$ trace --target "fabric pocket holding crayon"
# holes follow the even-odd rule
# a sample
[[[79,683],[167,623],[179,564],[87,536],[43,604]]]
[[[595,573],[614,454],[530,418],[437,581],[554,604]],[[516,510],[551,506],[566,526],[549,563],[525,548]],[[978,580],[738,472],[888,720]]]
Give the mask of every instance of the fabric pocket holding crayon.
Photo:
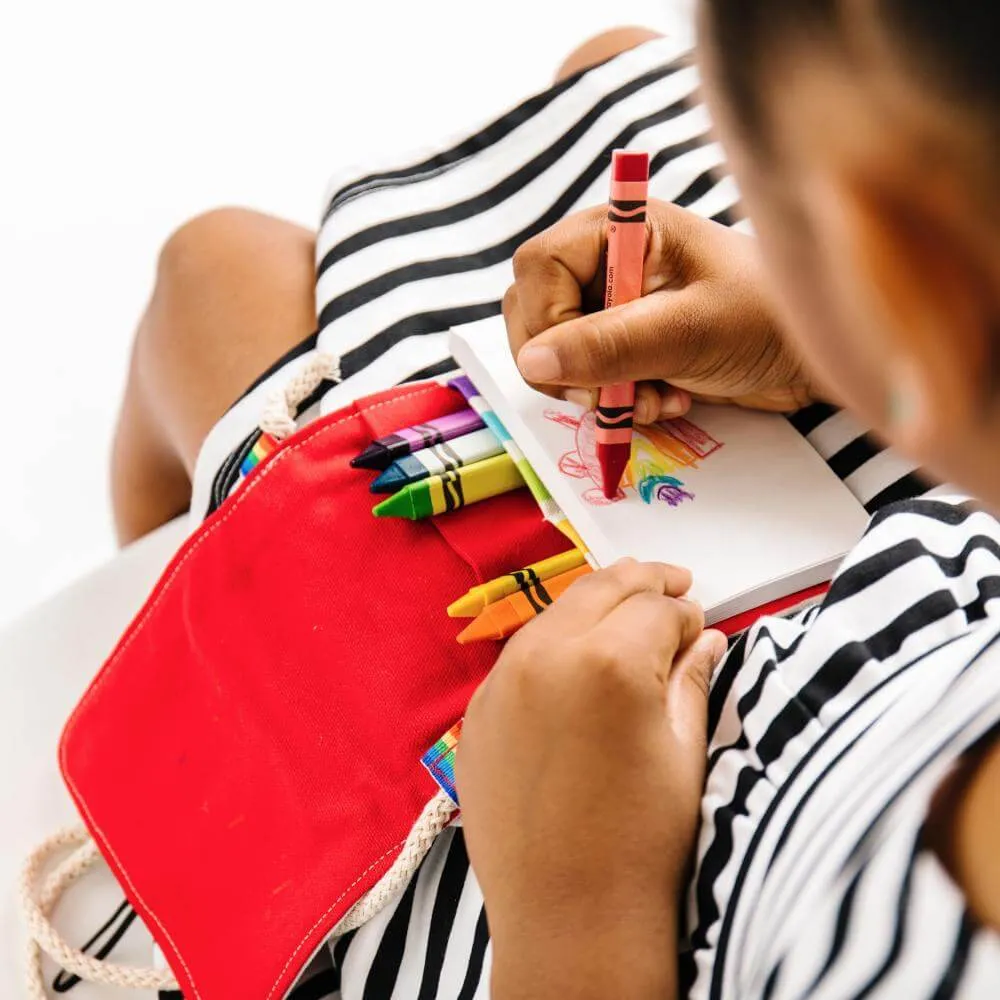
[[[311,424],[283,442],[180,550],[65,726],[60,749],[62,774],[93,838],[166,956],[185,996],[192,1000],[273,999],[284,995],[327,935],[360,924],[401,890],[454,809],[419,762],[426,750],[463,715],[468,699],[495,661],[495,646],[458,646],[445,606],[476,583],[566,549],[566,540],[543,520],[524,489],[420,524],[371,516],[370,474],[349,468],[349,460],[373,438],[464,406],[461,396],[435,383],[382,393]]]

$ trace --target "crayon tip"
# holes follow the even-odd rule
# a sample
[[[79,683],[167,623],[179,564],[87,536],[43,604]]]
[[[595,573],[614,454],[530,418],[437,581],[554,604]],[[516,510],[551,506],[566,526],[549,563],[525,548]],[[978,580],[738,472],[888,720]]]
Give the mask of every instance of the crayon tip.
[[[606,499],[613,500],[619,496],[620,485],[626,469],[629,463],[631,452],[631,444],[626,442],[610,444],[597,444],[597,456],[601,471],[602,484],[602,491]]]
[[[474,618],[480,614],[486,605],[485,599],[481,595],[476,593],[475,588],[448,606],[447,613],[451,618]]]
[[[457,637],[458,642],[463,645],[487,640],[500,641],[512,635],[520,629],[524,623],[510,604],[509,598],[486,605],[481,612]]]
[[[377,517],[399,517],[416,520],[418,516],[408,490],[404,489],[387,498],[375,507],[372,512]]]
[[[392,494],[407,484],[407,478],[403,472],[393,464],[379,475],[370,485],[370,492],[374,494]]]
[[[457,635],[458,644],[465,645],[488,640],[498,641],[504,638],[488,621],[483,621],[484,615],[480,615]]]
[[[377,442],[371,444],[361,453],[349,462],[352,468],[383,470],[388,467],[392,460],[389,450]]]
[[[645,152],[634,151],[619,149],[612,152],[612,180],[620,182],[642,182],[649,180],[649,155]]]

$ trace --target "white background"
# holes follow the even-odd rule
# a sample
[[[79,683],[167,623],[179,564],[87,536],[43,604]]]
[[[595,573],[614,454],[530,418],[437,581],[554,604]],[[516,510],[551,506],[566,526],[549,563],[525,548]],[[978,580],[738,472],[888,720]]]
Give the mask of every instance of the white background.
[[[242,204],[313,226],[328,175],[340,164],[384,151],[407,150],[492,116],[532,91],[545,86],[564,57],[585,38],[617,24],[641,24],[675,32],[686,28],[685,0],[513,0],[489,5],[473,0],[367,2],[184,0],[155,4],[133,0],[37,1],[5,5],[0,18],[0,625],[114,552],[107,484],[108,451],[134,325],[149,292],[159,245],[182,220],[217,205]]]

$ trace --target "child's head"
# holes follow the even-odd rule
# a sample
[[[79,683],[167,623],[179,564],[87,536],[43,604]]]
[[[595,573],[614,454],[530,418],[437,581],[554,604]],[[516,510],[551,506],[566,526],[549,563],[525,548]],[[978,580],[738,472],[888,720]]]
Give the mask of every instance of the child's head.
[[[1000,56],[995,52],[1000,8],[990,0],[701,0],[702,62],[710,101],[783,303],[787,322],[821,380],[880,429],[943,475],[1000,505],[1000,193]]]

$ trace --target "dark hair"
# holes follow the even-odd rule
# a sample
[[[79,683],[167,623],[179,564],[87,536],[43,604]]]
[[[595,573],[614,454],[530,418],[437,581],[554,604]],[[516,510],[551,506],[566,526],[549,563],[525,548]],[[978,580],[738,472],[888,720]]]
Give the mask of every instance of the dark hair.
[[[1000,7],[995,0],[867,0],[873,15],[884,27],[888,41],[898,45],[900,61],[920,85],[969,107],[978,107],[987,117],[991,142],[997,145],[1000,128],[1000,55],[997,51]],[[760,98],[760,87],[767,65],[790,43],[815,39],[837,46],[847,58],[855,58],[845,20],[845,0],[704,0],[723,84],[745,130],[752,139],[766,139],[766,121]]]

